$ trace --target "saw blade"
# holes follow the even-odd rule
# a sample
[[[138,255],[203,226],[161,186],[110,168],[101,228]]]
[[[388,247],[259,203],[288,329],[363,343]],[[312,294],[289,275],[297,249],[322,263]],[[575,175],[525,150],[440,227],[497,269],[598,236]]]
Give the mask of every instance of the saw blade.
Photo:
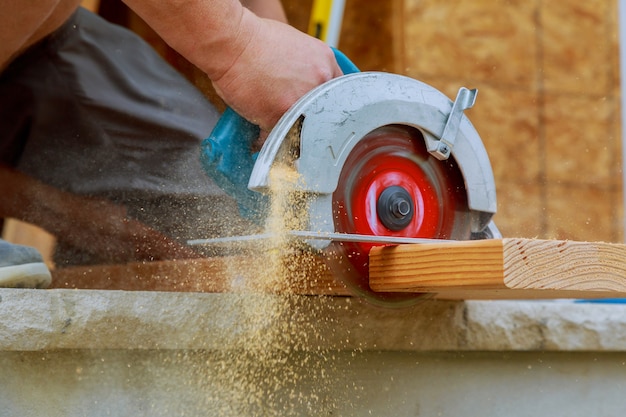
[[[187,243],[192,246],[199,245],[206,246],[221,245],[254,243],[259,241],[270,240],[278,240],[277,238],[284,236],[304,240],[322,240],[342,242],[363,243],[370,243],[376,245],[424,244],[429,243],[451,242],[450,240],[406,237],[368,235],[325,232],[290,230],[283,234],[279,233],[262,233],[249,235],[231,236],[212,238],[187,240]]]
[[[326,250],[330,269],[356,292],[375,303],[386,305],[394,304],[399,305],[411,304],[418,301],[415,295],[379,293],[372,291],[369,286],[369,252],[376,242],[385,239],[413,239],[425,241],[440,240],[467,240],[471,238],[470,219],[463,179],[453,159],[441,161],[429,154],[420,131],[409,126],[396,125],[379,128],[360,140],[348,157],[342,169],[337,188],[333,195],[333,215],[335,231],[340,234],[364,236],[372,236],[371,240],[367,239],[348,241],[334,240]]]

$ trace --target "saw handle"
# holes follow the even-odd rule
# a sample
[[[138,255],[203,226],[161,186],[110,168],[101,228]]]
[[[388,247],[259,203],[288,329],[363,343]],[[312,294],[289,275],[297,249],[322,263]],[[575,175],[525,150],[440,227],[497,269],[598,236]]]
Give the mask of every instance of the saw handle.
[[[333,51],[336,60],[340,68],[344,74],[350,74],[360,72],[358,68],[348,57],[336,48],[331,48]]]
[[[237,201],[242,216],[258,223],[262,220],[267,204],[267,197],[259,193],[249,190],[247,186],[258,153],[253,154],[250,149],[259,136],[260,130],[258,126],[248,121],[228,107],[221,116],[209,137],[204,140],[201,145],[201,162],[205,171],[214,182]],[[332,48],[338,64],[344,74],[356,73],[360,70],[339,50]]]

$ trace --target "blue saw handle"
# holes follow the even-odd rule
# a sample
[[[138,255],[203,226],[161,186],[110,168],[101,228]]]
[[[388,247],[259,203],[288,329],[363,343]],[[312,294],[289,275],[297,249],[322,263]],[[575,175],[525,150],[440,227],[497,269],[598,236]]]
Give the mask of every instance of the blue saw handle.
[[[242,216],[260,224],[264,212],[268,204],[267,197],[261,194],[249,190],[247,186],[257,154],[253,155],[251,151],[252,144],[259,136],[260,130],[257,125],[252,124],[228,107],[221,116],[209,137],[202,142],[200,160],[205,171],[214,182],[229,195],[233,197],[237,203]]]
[[[242,216],[257,223],[263,220],[268,204],[268,197],[248,189],[248,182],[254,166],[258,153],[253,154],[251,150],[253,142],[259,137],[260,130],[258,126],[248,121],[228,107],[221,116],[209,137],[204,140],[201,145],[201,162],[205,171],[215,182],[220,187],[235,199],[237,203]],[[360,70],[339,50],[332,48],[338,64],[344,74],[356,73]]]
[[[350,74],[360,72],[357,66],[344,54],[336,48],[331,48],[333,51],[336,60],[340,68],[344,74]]]

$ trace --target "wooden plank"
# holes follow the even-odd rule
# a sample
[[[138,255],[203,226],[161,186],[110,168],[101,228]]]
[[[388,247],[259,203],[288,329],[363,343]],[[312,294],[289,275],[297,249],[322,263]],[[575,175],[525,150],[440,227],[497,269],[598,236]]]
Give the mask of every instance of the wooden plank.
[[[609,243],[507,238],[501,239],[398,246],[374,248],[370,254],[370,286],[376,292],[428,292],[437,293],[437,298],[448,299],[539,298],[591,298],[626,297],[626,245]]]
[[[140,291],[211,292],[209,293],[248,291],[275,293],[291,293],[311,295],[349,295],[344,285],[334,279],[324,263],[320,260],[308,260],[295,264],[285,264],[286,278],[267,276],[267,259],[245,256],[225,256],[221,257],[168,261],[137,262],[120,265],[101,265],[58,268],[52,272],[52,288],[97,289]]]
[[[374,248],[370,255],[370,285],[374,291],[397,292],[434,293],[438,299],[490,299],[591,298],[626,297],[626,245],[619,244],[530,239],[500,239],[397,246]],[[285,270],[282,277],[267,280],[267,273],[274,274],[264,256],[237,255],[188,260],[139,262],[122,265],[104,265],[61,268],[53,271],[53,288],[62,288],[194,292],[231,292],[244,291],[344,296],[351,294],[330,272],[320,259],[285,258]]]

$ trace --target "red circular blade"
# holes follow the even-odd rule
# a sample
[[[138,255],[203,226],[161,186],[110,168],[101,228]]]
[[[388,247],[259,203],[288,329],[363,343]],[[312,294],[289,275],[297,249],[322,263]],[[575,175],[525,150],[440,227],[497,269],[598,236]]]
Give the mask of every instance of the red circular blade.
[[[333,195],[333,209],[335,228],[337,232],[354,234],[451,239],[468,239],[470,235],[466,194],[462,175],[453,160],[439,161],[426,151],[423,137],[419,130],[406,126],[389,125],[375,130],[359,141],[348,157],[343,167],[337,188]],[[368,255],[373,243],[345,243],[334,242],[328,250],[333,253],[330,267],[351,286],[372,300],[405,304],[407,300],[416,300],[416,295],[404,295],[376,293],[370,290],[368,280]],[[400,230],[394,231],[386,227],[378,216],[377,203],[380,194],[389,186],[399,186],[408,192],[414,204],[414,214],[409,224]]]

